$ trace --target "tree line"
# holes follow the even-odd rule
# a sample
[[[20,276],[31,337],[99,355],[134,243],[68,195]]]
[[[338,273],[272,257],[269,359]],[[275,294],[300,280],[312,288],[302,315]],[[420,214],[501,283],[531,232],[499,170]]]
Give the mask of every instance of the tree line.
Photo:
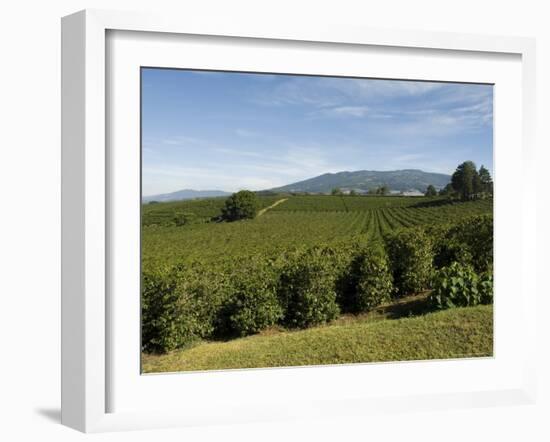
[[[447,184],[444,188],[439,191],[439,195],[457,198],[464,200],[469,200],[488,197],[493,195],[493,181],[489,170],[482,165],[478,169],[473,161],[465,161],[458,166],[451,177],[451,182]],[[437,192],[434,186],[429,185],[425,193],[426,196],[436,196]]]

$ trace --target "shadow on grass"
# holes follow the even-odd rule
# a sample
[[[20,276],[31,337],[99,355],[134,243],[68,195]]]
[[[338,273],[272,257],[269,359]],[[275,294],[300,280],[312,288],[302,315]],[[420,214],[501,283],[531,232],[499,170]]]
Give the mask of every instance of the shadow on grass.
[[[423,292],[425,293],[402,298],[389,305],[381,306],[376,309],[376,312],[387,319],[398,319],[404,317],[409,317],[423,315],[435,310],[428,305],[427,299],[429,292]]]

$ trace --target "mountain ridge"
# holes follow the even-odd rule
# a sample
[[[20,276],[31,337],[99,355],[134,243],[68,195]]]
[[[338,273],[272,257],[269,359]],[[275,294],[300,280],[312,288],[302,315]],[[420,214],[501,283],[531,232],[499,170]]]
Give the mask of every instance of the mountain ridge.
[[[329,172],[307,179],[274,188],[262,190],[258,192],[294,192],[329,193],[335,188],[364,192],[385,185],[393,191],[404,192],[415,190],[419,192],[424,192],[428,185],[432,185],[437,189],[441,189],[451,181],[451,175],[432,172],[425,172],[419,169],[401,169],[399,170],[384,171],[366,170]],[[156,195],[142,196],[142,202],[147,203],[153,201],[164,202],[228,196],[232,193],[220,190],[205,190],[183,189],[178,191]]]
[[[429,185],[433,185],[437,189],[441,189],[450,182],[451,176],[446,174],[431,172],[425,172],[419,169],[399,169],[401,170],[383,171],[366,170],[350,171],[344,171],[322,174],[311,178],[275,188],[269,189],[269,191],[276,192],[298,192],[327,193],[336,188],[340,188],[351,189],[359,191],[367,191],[384,185],[388,186],[390,190],[399,191],[417,190],[423,192]]]
[[[164,202],[186,200],[202,198],[210,198],[215,197],[228,196],[232,193],[219,190],[201,190],[187,189],[183,189],[178,191],[167,193],[154,195],[144,196],[142,198],[142,202],[152,202],[150,201]]]

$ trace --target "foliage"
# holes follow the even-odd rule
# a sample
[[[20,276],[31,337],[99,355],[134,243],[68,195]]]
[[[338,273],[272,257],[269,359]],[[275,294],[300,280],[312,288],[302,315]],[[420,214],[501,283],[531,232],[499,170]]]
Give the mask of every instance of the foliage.
[[[284,309],[284,324],[290,327],[303,328],[330,321],[339,315],[339,309],[336,299],[335,283],[336,275],[333,267],[322,250],[314,248],[298,253],[287,261],[281,271],[279,290],[279,297]]]
[[[487,271],[491,268],[493,260],[493,217],[490,215],[480,215],[464,219],[453,225],[443,228],[439,235],[435,236],[434,247],[435,254],[434,263],[437,268],[447,266],[454,262],[458,262],[473,266],[474,270],[478,272],[483,272]]]
[[[396,289],[393,294],[402,295],[419,291],[428,286],[432,255],[437,268],[446,267],[455,261],[472,266],[480,276],[478,290],[486,303],[492,301],[492,198],[464,202],[437,197],[415,198],[387,196],[294,196],[253,220],[245,223],[206,223],[213,213],[220,213],[224,200],[220,198],[204,200],[143,205],[142,252],[142,334],[143,350],[147,352],[163,352],[186,348],[203,339],[225,338],[256,333],[276,323],[293,328],[307,327],[326,322],[338,316],[339,309],[356,312],[368,310],[387,299],[386,293],[393,277]],[[281,196],[263,196],[258,198],[262,206],[272,205]],[[177,227],[173,214],[189,216]],[[387,258],[376,245],[380,241],[387,249]]]
[[[433,197],[437,196],[437,192],[434,186],[433,185],[429,185],[426,190],[425,195],[427,197]]]
[[[455,193],[452,183],[448,183],[446,186],[439,191],[439,195],[441,196],[452,197]]]
[[[388,262],[384,250],[380,247],[372,247],[366,248],[355,258],[350,267],[349,281],[352,285],[351,289],[347,293],[347,309],[354,312],[366,312],[383,303],[390,301],[393,293],[393,281]]]
[[[245,219],[253,219],[256,215],[260,206],[258,199],[255,193],[247,190],[242,190],[233,194],[225,200],[225,205],[222,209],[222,219],[229,221],[235,221]]]
[[[194,218],[194,223],[203,222],[208,222],[211,220],[219,218],[226,199],[225,197],[214,197],[208,198],[189,200],[147,203],[142,205],[142,226],[169,226],[174,225],[174,215],[180,213],[192,214]],[[269,206],[280,198],[280,196],[267,195],[258,197],[261,208]]]
[[[343,193],[341,189],[339,188],[333,188],[331,191],[331,195],[335,196],[339,196],[343,195]]]
[[[217,296],[220,292],[216,286],[221,282],[194,267],[177,266],[171,269],[166,269],[149,272],[143,272],[142,283],[142,347],[145,351],[154,352],[164,352],[184,347],[201,338],[209,336],[213,333],[216,315],[221,303]]]
[[[456,171],[452,175],[451,181],[453,188],[461,197],[464,200],[470,199],[474,194],[474,178],[477,174],[476,168],[475,164],[471,161],[465,161],[457,167]]]
[[[275,272],[264,262],[256,260],[251,264],[246,264],[231,276],[230,289],[231,293],[221,312],[221,330],[227,335],[245,336],[256,333],[277,323],[282,317],[282,309],[277,297],[277,281]]]
[[[493,182],[490,174],[487,168],[486,168],[482,165],[479,170],[479,176],[481,187],[481,192],[485,195],[492,195],[493,193]]]
[[[432,244],[428,236],[420,229],[405,229],[389,234],[386,238],[386,243],[397,294],[401,296],[421,291],[427,288],[432,274],[432,263],[433,259]]]
[[[471,161],[465,161],[457,167],[451,178],[452,189],[460,195],[461,199],[466,200],[485,196],[492,195],[493,189],[492,179],[488,170],[483,166],[480,167],[479,172],[476,168],[476,165]]]
[[[450,265],[439,270],[435,275],[433,285],[433,290],[429,297],[429,304],[438,309],[442,309],[454,307],[460,307],[473,306],[484,303],[492,303],[493,294],[492,273],[486,273],[479,277],[471,266],[455,262]]]
[[[492,212],[492,198],[465,202],[450,202],[445,204],[443,199],[394,197],[292,197],[251,222],[217,223],[195,223],[181,227],[169,226],[145,226],[142,230],[142,258],[144,267],[204,260],[209,267],[217,266],[219,262],[242,260],[253,254],[262,254],[266,256],[274,256],[300,246],[332,245],[338,243],[354,241],[356,236],[361,236],[370,242],[398,229],[411,227],[446,224],[477,214],[486,214]],[[344,200],[350,211],[346,211],[343,205],[337,206],[334,200]],[[305,210],[294,210],[302,203]],[[422,202],[431,204],[420,207]],[[293,210],[283,210],[286,206]]]
[[[327,195],[302,195],[289,198],[285,203],[278,206],[272,210],[282,212],[294,212],[311,211],[315,212],[336,211],[362,211],[386,207],[402,207],[411,206],[419,202],[412,198],[400,196],[377,196],[374,198],[370,196],[352,195],[350,191],[350,195],[344,199],[339,196]]]
[[[368,193],[374,195],[387,195],[390,193],[390,189],[387,185],[383,185],[376,188],[373,188],[369,189]]]
[[[177,296],[175,292],[176,280],[168,272],[160,270],[154,273],[143,273],[142,280],[141,314],[142,328],[142,350],[148,352],[157,352],[173,350],[177,347],[177,333],[175,321],[178,315],[177,300]]]
[[[176,212],[174,216],[174,222],[176,226],[181,226],[190,224],[196,221],[197,219],[196,215],[190,212]]]
[[[478,285],[478,289],[480,297],[480,304],[493,304],[493,272],[492,268],[487,271],[480,274],[479,282]]]

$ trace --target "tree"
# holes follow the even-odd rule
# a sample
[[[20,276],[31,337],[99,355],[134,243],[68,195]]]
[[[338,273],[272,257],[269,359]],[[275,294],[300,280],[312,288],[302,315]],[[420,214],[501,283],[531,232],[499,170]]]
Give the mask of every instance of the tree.
[[[222,218],[227,221],[235,221],[243,219],[251,219],[255,217],[259,208],[259,203],[257,195],[253,192],[246,190],[241,190],[227,198],[225,205],[222,209]]]
[[[472,182],[473,194],[476,198],[482,195],[482,185],[479,174],[477,170],[475,170],[472,178]]]
[[[430,197],[435,197],[437,194],[437,192],[434,186],[430,184],[427,188],[425,194],[425,196]]]
[[[389,194],[390,190],[388,186],[387,185],[383,185],[377,188],[376,194],[381,195],[385,195]]]
[[[343,193],[340,188],[333,188],[331,192],[331,194],[335,196],[339,196],[343,195]]]
[[[356,196],[357,194],[357,192],[353,189],[351,189],[349,195],[352,196]]]
[[[493,182],[490,174],[487,168],[485,168],[482,164],[481,166],[478,173],[479,173],[479,178],[481,185],[481,193],[487,195],[492,195],[493,193]]]
[[[439,195],[442,196],[446,196],[450,197],[454,194],[454,190],[452,184],[450,183],[448,183],[444,188],[439,191]]]
[[[452,176],[451,181],[453,189],[460,195],[461,199],[466,200],[471,199],[475,194],[475,187],[477,183],[475,176],[478,175],[475,164],[471,161],[465,161],[457,167]]]

